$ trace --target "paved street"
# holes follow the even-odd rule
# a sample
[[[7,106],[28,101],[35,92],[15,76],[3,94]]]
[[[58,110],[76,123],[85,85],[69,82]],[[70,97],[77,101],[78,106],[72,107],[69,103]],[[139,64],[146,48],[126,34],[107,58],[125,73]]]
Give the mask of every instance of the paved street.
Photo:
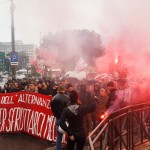
[[[52,143],[48,141],[39,139],[29,135],[21,133],[17,134],[2,134],[1,132],[0,137],[0,150],[56,150],[55,143]],[[150,142],[148,142],[143,145],[136,147],[135,150],[150,150]],[[88,150],[89,148],[90,147],[86,145],[84,148],[84,150]]]
[[[30,136],[26,134],[18,133],[20,134],[0,134],[0,150],[45,150],[49,149],[49,148],[54,146],[56,144],[51,143],[51,142],[39,139],[32,136]]]

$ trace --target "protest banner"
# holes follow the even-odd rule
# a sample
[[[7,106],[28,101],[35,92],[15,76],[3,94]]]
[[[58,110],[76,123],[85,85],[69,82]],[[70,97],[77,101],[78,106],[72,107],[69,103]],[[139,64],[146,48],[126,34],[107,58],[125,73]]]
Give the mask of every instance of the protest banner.
[[[50,106],[50,101],[51,103],[52,96],[49,96],[37,93],[25,92],[16,92],[14,93],[10,93],[0,94],[0,133],[12,133],[23,132],[34,136],[37,137],[51,141],[56,141],[55,119],[55,118],[52,113]]]

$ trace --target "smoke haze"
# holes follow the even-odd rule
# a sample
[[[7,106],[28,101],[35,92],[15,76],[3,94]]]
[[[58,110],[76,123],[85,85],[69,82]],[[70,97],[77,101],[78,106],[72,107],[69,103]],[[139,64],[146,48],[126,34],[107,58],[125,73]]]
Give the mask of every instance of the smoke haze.
[[[150,0],[81,0],[18,0],[14,0],[16,6],[15,13],[15,23],[16,39],[24,41],[26,43],[33,43],[38,44],[41,40],[47,33],[56,35],[62,31],[77,30],[83,30],[94,31],[100,35],[102,42],[102,44],[105,48],[105,55],[102,57],[92,57],[96,59],[89,62],[95,61],[97,70],[101,72],[107,72],[110,70],[110,66],[114,64],[117,57],[121,56],[124,65],[128,70],[128,75],[129,81],[136,81],[137,83],[132,85],[134,90],[137,86],[141,90],[145,91],[141,95],[150,97],[149,82],[150,84],[150,68],[149,70],[150,62],[150,16],[149,18],[150,10]],[[0,0],[0,41],[10,41],[10,2],[2,4]],[[73,55],[80,55],[79,46],[76,41],[73,36],[73,38],[68,38],[65,42],[65,49],[67,49],[67,53],[62,54],[67,57],[61,59],[62,64],[66,64],[65,61],[71,62],[72,61],[77,62],[78,59],[73,60]],[[39,56],[43,56],[47,63],[50,64],[56,61],[59,55],[57,47],[53,48],[56,51],[47,51],[52,47],[48,47],[39,52]],[[140,92],[137,93],[138,97]],[[66,36],[64,34],[63,38]]]
[[[43,35],[49,32],[55,32],[68,29],[85,29],[94,30],[102,35],[102,36],[106,42],[111,39],[112,36],[115,37],[119,35],[121,30],[131,29],[143,34],[149,36],[149,30],[150,20],[149,22],[150,0],[113,0],[109,1],[101,0],[76,0],[78,1],[70,0],[63,0],[63,2],[60,0],[50,0],[52,1],[47,0],[41,1],[43,0],[27,0],[25,1],[15,0],[16,9],[15,10],[15,14],[16,38],[29,42],[39,42],[40,31]],[[1,11],[1,15],[3,19],[0,27],[6,29],[5,27],[6,25],[9,32],[10,28],[10,23],[9,19],[10,15],[9,3],[0,5]],[[6,17],[3,17],[5,13]]]
[[[43,36],[49,32],[55,33],[62,30],[77,29],[83,29],[94,30],[101,35],[106,51],[107,57],[100,58],[106,61],[106,63],[103,62],[103,66],[101,66],[101,60],[96,60],[99,71],[102,68],[108,68],[105,64],[109,64],[109,60],[111,63],[113,58],[119,55],[127,56],[123,60],[129,62],[128,65],[132,68],[136,68],[136,70],[149,74],[148,69],[146,67],[149,62],[149,57],[150,29],[150,21],[149,17],[150,11],[150,0],[113,0],[109,1],[103,0],[76,0],[78,1],[70,0],[64,0],[63,2],[59,0],[43,0],[27,0],[25,1],[15,0],[16,9],[15,10],[15,19],[16,39],[22,40],[29,43],[38,43],[40,40],[40,31]],[[8,18],[10,17],[9,3],[5,3],[7,4],[0,5],[1,10],[0,15],[2,19],[0,26],[1,40],[9,41],[10,37],[10,22]]]
[[[47,66],[51,66],[51,68],[53,64],[58,67],[60,68],[64,68],[66,71],[73,70],[75,69],[76,65],[80,58],[84,58],[82,59],[90,66],[95,66],[95,59],[99,57],[104,55],[104,48],[103,48],[100,35],[94,32],[95,31],[83,30],[65,30],[67,31],[58,32],[55,34],[50,33],[46,36],[43,37],[39,52],[37,53],[40,61],[40,59],[46,60]]]

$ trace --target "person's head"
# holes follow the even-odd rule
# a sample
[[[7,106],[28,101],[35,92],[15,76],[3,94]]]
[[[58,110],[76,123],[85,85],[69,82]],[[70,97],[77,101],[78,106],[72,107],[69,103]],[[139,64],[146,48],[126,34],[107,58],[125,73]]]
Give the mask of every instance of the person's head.
[[[26,80],[28,79],[24,78],[23,77],[22,82],[26,82],[25,83],[28,81]]]
[[[100,96],[106,96],[106,90],[103,88],[101,88],[100,91]]]
[[[78,93],[74,90],[72,92],[71,90],[69,97],[70,99],[70,103],[77,103],[78,101]]]
[[[31,83],[35,83],[35,80],[32,79],[30,82]]]
[[[27,81],[26,78],[23,78],[21,82],[21,86],[26,86],[27,85]]]
[[[67,83],[65,79],[62,79],[61,82],[62,85],[65,86],[66,86]]]
[[[58,87],[58,92],[65,93],[65,89],[66,90],[64,85],[60,84]]]
[[[13,89],[14,87],[15,89],[15,82],[14,84],[13,82],[9,84],[9,87]]]
[[[17,82],[15,82],[15,87],[18,88],[19,87],[19,83]]]
[[[43,82],[42,81],[38,81],[37,85],[38,85],[39,88],[42,88],[43,84]]]
[[[67,87],[67,90],[71,92],[72,90],[73,92],[73,85],[69,83],[68,83],[66,87]]]
[[[81,84],[80,87],[80,92],[85,92],[86,91],[86,87],[85,84]]]
[[[29,88],[32,89],[30,90],[35,89],[35,84],[31,82],[29,86]]]
[[[111,82],[108,82],[107,87],[109,91],[110,89],[110,91],[115,88],[115,85],[113,81],[109,81]]]
[[[94,86],[94,90],[95,92],[99,92],[100,88],[100,84],[96,83]]]
[[[47,87],[46,83],[43,83],[42,85],[42,89],[47,89]]]
[[[93,93],[94,89],[94,86],[93,85],[89,85],[88,87],[88,91],[92,93]]]
[[[47,86],[50,86],[50,81],[48,80],[45,82]]]

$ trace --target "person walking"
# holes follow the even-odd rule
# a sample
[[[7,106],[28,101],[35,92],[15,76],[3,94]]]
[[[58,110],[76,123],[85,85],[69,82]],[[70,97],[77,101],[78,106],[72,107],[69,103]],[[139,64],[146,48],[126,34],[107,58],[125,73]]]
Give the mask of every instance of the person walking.
[[[86,85],[85,84],[81,84],[80,87],[79,95],[79,99],[81,103],[83,106],[88,104],[91,103],[92,99],[93,100],[90,92],[88,91],[87,90]],[[93,129],[92,114],[93,113],[89,113],[85,115],[83,123],[84,125],[85,130],[86,128],[86,133],[87,137],[89,134]]]
[[[60,128],[67,132],[68,134],[67,146],[67,150],[73,150],[75,145],[77,150],[83,150],[84,145],[86,141],[86,132],[83,125],[83,119],[86,114],[89,113],[93,112],[96,108],[96,106],[94,102],[92,102],[86,105],[80,105],[78,102],[78,96],[77,92],[73,90],[73,91],[70,92],[70,104],[64,109],[62,114],[61,117],[60,124]],[[67,127],[66,121],[68,122],[68,126]]]
[[[64,95],[65,91],[65,87],[63,85],[59,85],[58,90],[58,94],[56,94],[53,98],[51,102],[51,109],[53,113],[56,118],[56,137],[57,135],[56,142],[56,146],[57,150],[62,150],[62,138],[63,134],[62,133],[58,131],[58,128],[60,124],[60,120],[61,116],[62,113],[64,108],[67,107],[67,104],[69,100],[69,98],[65,93]]]

